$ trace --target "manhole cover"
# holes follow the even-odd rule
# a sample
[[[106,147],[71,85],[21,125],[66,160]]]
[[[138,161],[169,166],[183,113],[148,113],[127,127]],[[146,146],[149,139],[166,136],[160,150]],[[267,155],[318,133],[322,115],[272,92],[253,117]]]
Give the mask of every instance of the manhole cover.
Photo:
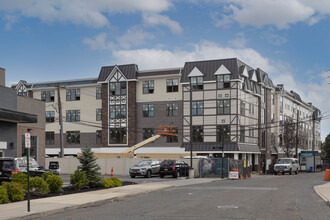
[[[217,206],[217,209],[236,209],[239,207],[237,206]]]

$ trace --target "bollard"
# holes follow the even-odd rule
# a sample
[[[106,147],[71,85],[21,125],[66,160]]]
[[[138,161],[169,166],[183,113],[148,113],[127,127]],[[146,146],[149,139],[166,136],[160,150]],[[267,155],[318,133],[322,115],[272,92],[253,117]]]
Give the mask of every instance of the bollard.
[[[329,181],[330,181],[330,169],[326,169],[325,173],[325,177],[324,180]]]

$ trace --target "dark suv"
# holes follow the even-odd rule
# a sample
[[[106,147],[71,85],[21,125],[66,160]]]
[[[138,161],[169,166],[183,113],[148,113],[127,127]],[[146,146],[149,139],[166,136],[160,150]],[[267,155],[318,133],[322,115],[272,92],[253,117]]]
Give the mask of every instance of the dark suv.
[[[0,182],[5,181],[10,181],[13,174],[19,172],[27,173],[27,161],[26,157],[15,158],[9,157],[3,157],[5,158],[0,158]],[[33,177],[38,176],[42,176],[43,173],[46,172],[43,168],[43,167],[39,165],[37,161],[36,161],[32,158],[29,159],[29,164],[30,176]]]
[[[165,175],[171,175],[176,178],[182,176],[188,176],[189,174],[189,168],[188,164],[183,161],[179,160],[164,160],[160,165],[159,170],[159,174],[161,178],[164,178]]]

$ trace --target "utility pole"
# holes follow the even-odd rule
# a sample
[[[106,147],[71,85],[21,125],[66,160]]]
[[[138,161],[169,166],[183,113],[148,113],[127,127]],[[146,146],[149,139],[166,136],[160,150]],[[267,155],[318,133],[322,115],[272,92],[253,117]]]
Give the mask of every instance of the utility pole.
[[[296,133],[296,150],[295,148],[296,154],[296,158],[298,158],[298,146],[299,140],[298,136],[299,128],[299,112],[297,108],[297,118]]]
[[[313,160],[313,167],[315,173],[315,156],[314,152],[315,148],[315,118],[316,120],[315,113],[315,109],[312,116],[313,118],[313,130],[312,128],[313,136],[312,144]]]
[[[60,86],[58,83],[57,87],[58,99],[59,116],[59,122],[60,138],[60,153],[59,157],[62,158],[64,157],[64,147],[63,130],[63,126],[62,109],[60,93]]]
[[[193,135],[192,128],[192,92],[191,77],[190,80],[190,166],[192,170],[193,166],[192,153],[193,152],[192,147],[193,149],[192,142]]]

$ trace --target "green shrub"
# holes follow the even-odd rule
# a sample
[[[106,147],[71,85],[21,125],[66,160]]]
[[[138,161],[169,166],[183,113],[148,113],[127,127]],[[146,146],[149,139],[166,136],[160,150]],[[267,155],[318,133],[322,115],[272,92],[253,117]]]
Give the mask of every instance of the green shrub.
[[[0,204],[9,203],[9,200],[6,188],[4,186],[0,186]]]
[[[42,174],[42,178],[46,181],[49,176],[52,176],[56,174],[54,174],[50,171],[49,171],[47,172],[46,172]]]
[[[27,178],[28,180],[27,174],[26,174],[22,172],[18,172],[18,173],[13,174],[12,178],[12,182],[20,183],[27,192]]]
[[[19,183],[15,182],[3,182],[2,185],[7,191],[9,201],[12,202],[18,201],[22,201],[24,198],[25,194],[25,190],[23,186]]]
[[[51,192],[57,192],[61,191],[63,183],[63,180],[58,176],[54,174],[47,176],[45,181],[46,181],[49,186],[50,193]]]
[[[123,186],[122,185],[122,181],[120,180],[116,177],[111,177],[110,179],[115,183],[115,187]]]
[[[76,191],[80,191],[83,187],[87,187],[88,185],[88,180],[85,172],[80,170],[77,170],[74,172],[75,173],[70,175],[70,183],[74,188]]]
[[[32,193],[39,196],[42,195],[46,194],[50,192],[49,187],[47,183],[43,178],[39,177],[33,177],[35,178],[31,178],[30,185],[31,193]]]
[[[115,182],[111,179],[109,178],[107,179],[103,179],[104,183],[104,187],[109,188],[115,187],[116,186]]]

